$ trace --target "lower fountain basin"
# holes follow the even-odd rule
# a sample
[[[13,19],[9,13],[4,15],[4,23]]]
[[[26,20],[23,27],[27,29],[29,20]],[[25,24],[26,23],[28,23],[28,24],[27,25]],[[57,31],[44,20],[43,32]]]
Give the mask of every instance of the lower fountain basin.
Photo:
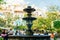
[[[17,40],[50,40],[50,36],[48,35],[32,35],[30,36],[26,35],[22,35],[18,36],[16,35],[12,35],[7,38],[10,40],[10,39]]]

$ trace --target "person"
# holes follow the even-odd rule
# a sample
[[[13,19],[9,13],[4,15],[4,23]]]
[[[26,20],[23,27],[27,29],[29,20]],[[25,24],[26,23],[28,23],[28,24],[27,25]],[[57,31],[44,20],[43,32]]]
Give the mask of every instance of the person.
[[[54,35],[55,37],[54,33],[51,33],[50,38],[51,36],[51,40],[54,40]]]
[[[24,30],[20,30],[20,34],[23,35],[25,35],[25,31]]]
[[[13,35],[14,31],[13,32],[11,28],[10,31],[8,33],[9,35]]]
[[[32,35],[40,35],[40,31],[38,30],[34,30],[34,34]]]
[[[4,40],[8,40],[8,34],[7,34],[5,29],[3,29],[1,35],[2,36]]]
[[[44,31],[44,35],[48,35],[48,34],[47,30],[45,33]]]
[[[15,35],[19,35],[18,29],[17,31],[16,29]]]

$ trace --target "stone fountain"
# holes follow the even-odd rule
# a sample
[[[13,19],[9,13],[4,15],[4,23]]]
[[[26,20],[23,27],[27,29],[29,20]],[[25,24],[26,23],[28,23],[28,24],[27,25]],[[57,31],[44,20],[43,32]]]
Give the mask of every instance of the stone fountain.
[[[27,35],[33,35],[33,30],[32,32],[31,28],[33,24],[32,22],[37,19],[34,17],[30,17],[33,15],[31,13],[35,11],[35,9],[33,8],[31,8],[31,6],[26,7],[28,8],[23,9],[23,11],[27,12],[27,17],[24,17],[23,20],[25,20],[27,24],[28,30],[27,31]]]

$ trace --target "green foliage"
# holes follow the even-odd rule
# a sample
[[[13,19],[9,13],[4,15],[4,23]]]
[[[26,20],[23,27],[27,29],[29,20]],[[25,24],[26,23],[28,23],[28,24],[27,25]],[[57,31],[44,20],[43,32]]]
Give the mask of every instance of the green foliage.
[[[0,18],[0,26],[2,27],[7,24],[4,23],[6,23],[4,19],[2,18]]]
[[[59,12],[48,12],[46,13],[48,18],[49,18],[49,20],[53,21],[57,19],[58,13]]]
[[[24,13],[24,17],[27,17],[27,13]]]
[[[20,30],[27,29],[27,26],[19,25],[21,26],[17,26],[13,29]]]
[[[58,36],[59,38],[60,36],[60,29],[59,27],[56,31]]]
[[[49,30],[52,30],[52,28],[51,28],[51,22],[56,20],[56,19],[58,19],[58,12],[56,11],[58,9],[54,7],[50,7],[50,9],[48,9],[48,12],[46,12],[47,17],[45,18],[41,16],[39,16],[37,17],[37,20],[33,21],[33,26],[32,26],[32,29],[38,28],[38,29],[49,29]],[[11,26],[12,27],[13,25],[9,25],[12,24],[13,21],[16,21],[17,19],[19,19],[19,16],[18,15],[16,15],[13,17],[13,14],[12,13],[6,13],[6,15],[5,15],[6,18],[5,19],[6,19],[6,21],[4,21],[4,19],[0,18],[0,26],[5,26],[6,25],[6,26]],[[27,26],[23,26],[23,25],[17,26],[16,29],[26,29],[27,28]],[[58,22],[54,23],[55,26],[54,26],[55,28],[59,28],[60,23],[58,23]],[[27,17],[27,14],[24,14],[24,17]],[[7,25],[6,25],[6,22],[7,22]],[[0,0],[1,2],[2,0]],[[43,25],[43,26],[42,26]],[[57,27],[56,27],[57,26]]]
[[[40,29],[42,29],[40,28],[45,29],[41,26],[44,25],[45,28],[45,25],[46,21],[45,18],[39,16],[37,19],[37,21],[36,19],[33,23],[32,29],[37,29],[35,28]]]
[[[60,28],[58,28],[57,31],[57,33],[60,33]]]
[[[0,35],[2,33],[2,29],[0,27]]]
[[[53,22],[54,24],[55,29],[56,28],[60,28],[60,21],[55,21]]]
[[[56,20],[56,19],[58,19],[58,12],[57,11],[54,11],[56,9],[52,7],[52,8],[49,9],[48,10],[51,10],[51,11],[46,12],[47,17],[45,18],[41,16],[37,17],[37,20],[34,21],[33,23],[33,27],[32,27],[33,30],[35,28],[41,29],[42,28],[42,29],[49,29],[49,28],[52,29],[51,24],[52,21]],[[44,26],[43,28],[42,25],[46,25],[46,27]],[[53,10],[53,11],[52,11]]]
[[[5,0],[0,0],[0,2],[3,2]]]
[[[3,0],[0,0],[0,4],[5,4],[7,3]]]
[[[15,15],[14,17],[12,13],[7,13],[4,15],[7,23],[5,26],[8,27],[12,27],[13,28],[14,27],[13,22],[17,20],[18,18],[19,20],[19,16]]]

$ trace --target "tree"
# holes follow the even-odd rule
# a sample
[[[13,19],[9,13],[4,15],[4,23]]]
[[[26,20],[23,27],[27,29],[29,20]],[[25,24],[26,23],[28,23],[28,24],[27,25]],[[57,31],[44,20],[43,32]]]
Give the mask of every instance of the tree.
[[[0,0],[0,4],[5,4],[7,3],[3,0]]]
[[[4,19],[2,18],[0,18],[0,26],[3,27],[7,24],[4,23],[6,23]]]
[[[4,19],[2,18],[0,18],[0,25],[1,27],[5,26],[5,22],[6,23]],[[2,10],[2,6],[1,5],[7,3],[3,0],[0,0],[0,6],[0,10]]]
[[[58,16],[58,12],[48,12],[46,13],[48,18],[49,19],[52,21],[56,20]]]
[[[5,20],[6,22],[5,28],[6,27],[10,27],[14,28],[14,24],[13,26],[14,20],[15,22],[18,18],[19,20],[19,16],[15,15],[17,16],[12,16],[15,14],[13,14],[9,12],[9,13],[4,14],[6,13],[2,14],[6,17],[4,19],[7,19]]]
[[[3,4],[7,4],[6,3],[4,0],[0,0],[0,10],[4,9],[2,7]]]
[[[33,24],[32,29],[37,29],[35,28],[40,29],[42,29],[40,28],[45,29],[41,26],[44,25],[46,28],[45,23],[45,18],[44,18],[41,16],[37,17],[37,18],[34,22],[33,20]]]
[[[54,26],[52,28],[51,24],[52,26],[52,21],[54,21],[58,19],[59,19],[59,12],[57,11],[59,11],[57,7],[53,6],[51,6],[48,10],[48,12],[46,12],[47,18],[46,19],[48,27],[48,29],[53,30],[55,30],[55,28],[53,28]],[[49,26],[50,26],[50,27],[49,28]]]
[[[55,28],[59,29],[60,27],[60,21],[58,20],[53,22]]]
[[[45,18],[41,16],[37,17],[37,21],[36,19],[33,23],[33,27],[31,28],[35,28],[42,29],[40,28],[45,29],[50,29],[48,28],[52,29],[52,25],[51,27],[52,21],[53,21],[58,19],[58,15],[59,15],[57,11],[57,8],[53,7],[50,9],[49,8],[47,12],[46,13],[47,17]],[[44,27],[41,26],[44,25]]]

